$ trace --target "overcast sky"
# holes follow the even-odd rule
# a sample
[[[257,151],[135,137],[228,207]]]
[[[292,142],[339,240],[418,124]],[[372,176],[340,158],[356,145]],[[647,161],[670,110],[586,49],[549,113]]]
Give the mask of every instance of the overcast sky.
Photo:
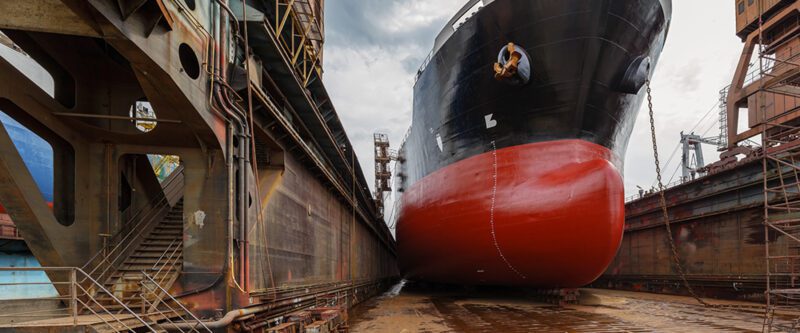
[[[378,130],[388,133],[396,149],[411,121],[413,79],[417,69],[429,52],[437,33],[466,0],[326,0],[326,34],[324,80],[346,129],[357,150],[358,156],[369,182],[373,181],[372,133]],[[729,85],[743,45],[735,35],[734,6],[730,0],[673,0],[674,12],[670,34],[653,79],[653,89],[661,156],[663,164],[678,145],[681,131],[690,131],[718,102],[720,89]],[[635,193],[636,184],[649,189],[655,177],[646,110],[641,110],[626,157],[625,184],[629,195]],[[718,136],[717,111],[715,107],[713,113],[702,122],[695,131],[706,136]],[[665,183],[677,168],[678,154],[664,172]],[[719,159],[714,147],[705,148],[707,162]]]

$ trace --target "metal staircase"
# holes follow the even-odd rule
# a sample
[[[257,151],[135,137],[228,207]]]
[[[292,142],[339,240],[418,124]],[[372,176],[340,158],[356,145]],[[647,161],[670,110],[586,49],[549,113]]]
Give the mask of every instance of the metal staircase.
[[[183,203],[181,199],[141,242],[131,255],[127,257],[103,285],[112,292],[130,308],[139,308],[143,305],[142,292],[142,283],[150,283],[147,277],[153,280],[152,282],[165,289],[169,288],[177,278],[182,267]],[[102,304],[107,305],[109,309],[118,311],[122,309],[122,304],[113,304],[114,300],[107,296],[98,299]],[[159,295],[151,294],[157,298],[148,300],[157,304]]]
[[[212,332],[199,319],[168,291],[178,278],[183,267],[183,169],[179,166],[169,177],[162,182],[163,194],[141,208],[120,229],[117,233],[107,239],[107,244],[82,268],[0,268],[0,272],[6,271],[17,272],[39,271],[46,272],[54,289],[58,292],[58,296],[49,299],[59,305],[45,312],[32,313],[24,310],[19,313],[0,314],[0,317],[20,318],[17,322],[0,327],[53,330],[65,327],[83,327],[86,332],[165,332],[168,327],[170,331],[185,332]],[[21,283],[10,287],[26,288],[30,283]]]

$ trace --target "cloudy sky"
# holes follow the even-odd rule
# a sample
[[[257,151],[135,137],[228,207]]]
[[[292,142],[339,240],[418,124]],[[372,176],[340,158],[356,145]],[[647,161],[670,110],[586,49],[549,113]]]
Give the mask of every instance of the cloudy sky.
[[[413,79],[417,69],[429,52],[436,34],[467,0],[326,0],[325,82],[345,126],[358,152],[358,156],[369,182],[373,180],[372,151],[372,135],[376,130],[388,133],[395,149],[410,123]],[[672,26],[665,50],[654,75],[653,88],[662,163],[666,161],[678,145],[681,131],[695,130],[699,135],[714,136],[719,134],[716,105],[720,89],[729,85],[743,45],[735,35],[734,8],[731,0],[673,0],[674,10]],[[655,176],[646,110],[641,110],[626,158],[625,182],[627,193],[634,194],[637,185],[647,188],[653,185]],[[681,158],[678,154],[665,169],[665,181],[670,179]],[[718,155],[713,147],[707,147],[706,160],[715,161]]]

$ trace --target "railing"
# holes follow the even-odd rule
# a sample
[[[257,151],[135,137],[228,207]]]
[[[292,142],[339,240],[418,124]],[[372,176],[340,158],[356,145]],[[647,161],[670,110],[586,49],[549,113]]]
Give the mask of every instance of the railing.
[[[126,258],[139,242],[150,230],[154,223],[158,223],[158,217],[168,205],[170,194],[179,193],[181,191],[173,191],[178,179],[181,178],[183,169],[179,166],[164,182],[162,187],[165,194],[158,196],[134,214],[126,225],[122,230],[107,240],[107,244],[90,259],[82,268],[85,270],[91,269],[88,274],[98,281],[106,281],[123,260]]]
[[[167,296],[172,297],[165,289],[164,287],[172,284],[178,275],[178,268],[182,263],[182,250],[183,242],[178,240],[174,240],[151,267],[147,270],[141,272],[158,287],[164,293],[160,294],[150,293],[149,296],[156,296],[151,299],[151,307],[147,310],[153,311],[162,299]],[[149,271],[153,276],[148,275]]]
[[[425,70],[430,63],[433,57],[434,52],[432,50],[423,61],[416,74],[414,82],[416,83],[419,79],[419,78]]]
[[[658,194],[659,190],[656,188],[646,191],[641,194],[637,194],[626,197],[624,202],[627,203],[637,200],[645,198]],[[668,190],[686,183],[690,182],[692,180],[686,180],[680,179],[664,185],[664,191]]]
[[[140,296],[142,304],[142,313],[147,312],[149,317],[156,317],[163,320],[161,324],[168,324],[177,331],[184,332],[193,332],[200,333],[202,331],[212,333],[211,329],[180,302],[171,295],[167,290],[162,287],[157,279],[142,271],[141,290]],[[180,327],[189,327],[184,330]]]
[[[33,310],[22,307],[17,311],[12,307],[5,308],[0,317],[22,321],[11,325],[15,327],[36,327],[36,319],[48,319],[48,325],[69,326],[87,325],[103,329],[111,329],[112,331],[137,332],[144,330],[156,332],[152,325],[134,311],[128,307],[100,283],[80,268],[5,267],[0,267],[0,272],[46,272],[50,278],[51,282],[20,282],[0,283],[1,286],[11,289],[18,288],[51,286],[60,291],[58,296],[30,299],[38,301],[52,301],[57,304],[51,309]],[[108,296],[119,309],[110,310],[108,305],[97,301],[97,295]],[[3,300],[7,302],[12,300]]]

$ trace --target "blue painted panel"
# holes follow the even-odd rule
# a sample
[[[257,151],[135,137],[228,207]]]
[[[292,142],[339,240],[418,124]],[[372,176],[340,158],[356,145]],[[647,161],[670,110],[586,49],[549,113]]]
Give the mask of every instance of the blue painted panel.
[[[0,111],[0,121],[4,126],[20,154],[43,195],[47,202],[53,202],[53,151],[51,146],[44,140],[4,113]]]
[[[7,299],[27,299],[59,296],[53,285],[25,285],[9,286],[3,284],[12,283],[32,283],[51,282],[43,271],[29,271],[25,272],[13,271],[0,271],[0,300]],[[40,267],[39,263],[32,254],[28,253],[14,254],[8,254],[0,252],[0,267]]]

